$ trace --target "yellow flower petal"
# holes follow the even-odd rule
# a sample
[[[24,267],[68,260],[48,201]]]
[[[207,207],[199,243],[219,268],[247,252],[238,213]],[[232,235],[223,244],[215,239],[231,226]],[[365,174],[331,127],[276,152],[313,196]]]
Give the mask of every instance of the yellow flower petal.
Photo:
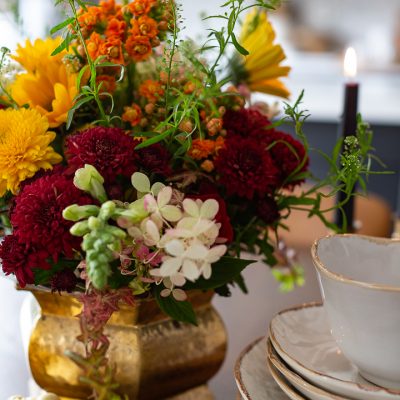
[[[15,81],[10,87],[10,91],[19,106],[27,104],[32,108],[36,108],[39,113],[47,117],[51,127],[57,127],[66,122],[68,110],[73,107],[73,100],[77,93],[76,83],[77,79],[77,74],[69,73],[63,62],[63,57],[68,53],[64,51],[55,56],[51,56],[52,51],[61,43],[62,38],[48,38],[45,40],[36,40],[33,45],[28,39],[24,47],[18,45],[17,54],[13,57],[27,71],[18,75]]]
[[[240,44],[249,51],[249,55],[242,58],[243,66],[246,73],[245,82],[251,90],[288,98],[290,94],[284,84],[278,79],[288,75],[291,67],[279,65],[287,58],[281,46],[274,43],[276,35],[272,26],[268,20],[267,13],[259,10],[254,10],[246,16],[240,37]]]
[[[10,109],[0,110],[0,196],[3,196],[8,189],[14,194],[16,194],[22,181],[34,176],[37,171],[41,169],[51,169],[53,165],[62,162],[62,157],[54,151],[50,144],[56,136],[54,132],[48,131],[49,124],[46,118],[40,115],[37,110],[23,108],[19,110]]]
[[[290,96],[290,93],[286,87],[280,80],[276,79],[271,79],[273,80],[268,80],[254,83],[249,85],[250,90],[257,92],[267,93],[273,95],[280,97],[287,98]]]

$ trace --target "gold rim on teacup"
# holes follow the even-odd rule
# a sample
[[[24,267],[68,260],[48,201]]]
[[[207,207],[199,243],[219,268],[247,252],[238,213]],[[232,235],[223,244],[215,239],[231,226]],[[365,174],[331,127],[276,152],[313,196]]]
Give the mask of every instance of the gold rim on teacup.
[[[328,277],[337,281],[357,286],[376,290],[394,292],[400,292],[400,287],[374,283],[370,283],[357,280],[349,278],[341,274],[335,273],[328,269],[320,259],[318,255],[318,246],[320,241],[326,239],[334,237],[356,237],[368,241],[375,244],[382,245],[387,245],[395,243],[400,243],[400,239],[381,238],[355,234],[338,234],[336,235],[328,235],[322,238],[315,240],[312,246],[311,251],[312,258],[317,269],[322,273]]]

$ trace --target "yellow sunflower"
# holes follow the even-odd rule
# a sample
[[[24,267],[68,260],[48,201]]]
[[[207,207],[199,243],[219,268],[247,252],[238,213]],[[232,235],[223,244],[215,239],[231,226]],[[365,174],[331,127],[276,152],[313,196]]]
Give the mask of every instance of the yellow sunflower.
[[[23,109],[16,110],[12,109],[0,110],[0,196],[3,196],[8,189],[14,194],[17,192],[21,182],[33,176],[40,169],[52,169],[53,165],[62,161],[62,157],[54,151],[50,144],[55,139],[56,135],[54,132],[48,131],[49,125],[47,119],[34,109]]]
[[[290,93],[280,78],[288,75],[290,71],[291,67],[279,65],[287,58],[281,46],[274,43],[276,36],[274,29],[268,19],[267,12],[255,9],[246,15],[239,41],[242,46],[249,52],[249,55],[243,56],[240,61],[242,74],[239,75],[240,80],[248,85],[251,91],[261,92],[286,98],[290,95]]]
[[[28,104],[29,107],[37,109],[42,115],[46,116],[51,127],[58,127],[67,120],[67,114],[69,110],[73,105],[73,100],[77,93],[76,81],[77,79],[77,74],[69,72],[66,66],[63,62],[63,58],[68,52],[63,51],[55,56],[50,56],[54,49],[60,45],[62,40],[59,36],[58,38],[48,38],[44,40],[38,39],[32,44],[28,39],[24,47],[19,45],[17,49],[17,53],[13,58],[27,71],[16,76],[15,82],[10,86],[10,91],[15,101],[21,106]]]

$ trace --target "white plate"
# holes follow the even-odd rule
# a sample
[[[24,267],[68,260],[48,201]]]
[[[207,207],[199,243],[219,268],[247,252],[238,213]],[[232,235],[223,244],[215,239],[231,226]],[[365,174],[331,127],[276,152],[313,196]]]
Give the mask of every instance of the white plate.
[[[289,383],[301,393],[305,395],[308,399],[313,400],[350,400],[347,398],[330,393],[318,387],[314,386],[289,369],[273,348],[272,343],[268,339],[267,345],[267,349],[268,359],[279,373],[284,376]]]
[[[333,393],[359,400],[400,400],[400,392],[382,388],[366,381],[358,373],[357,368],[344,357],[332,336],[330,330],[323,307],[317,304],[309,304],[300,306],[280,313],[272,319],[270,326],[270,339],[279,356],[296,372],[313,384]]]
[[[270,372],[275,381],[285,394],[292,400],[308,400],[295,390],[286,379],[274,366],[271,361],[267,357],[267,364]]]
[[[282,391],[276,383],[267,368],[266,345],[266,338],[260,338],[251,344],[242,352],[235,365],[235,380],[240,393],[244,400],[287,400],[288,398]]]

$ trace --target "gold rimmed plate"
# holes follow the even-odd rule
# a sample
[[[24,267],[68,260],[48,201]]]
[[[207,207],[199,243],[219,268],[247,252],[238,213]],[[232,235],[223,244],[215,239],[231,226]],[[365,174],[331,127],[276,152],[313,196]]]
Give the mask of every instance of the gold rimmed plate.
[[[321,388],[328,392],[357,400],[400,400],[400,392],[387,389],[376,386],[363,379],[359,374],[357,368],[346,359],[340,350],[331,334],[330,329],[323,306],[319,304],[313,303],[283,311],[273,318],[270,325],[270,340],[279,357],[296,373],[313,385]]]
[[[234,371],[235,375],[235,380],[242,399],[245,400],[287,400],[287,397],[275,381],[268,370],[267,366],[266,347],[266,338],[260,338],[249,345],[241,354],[236,362]]]
[[[292,400],[308,400],[295,390],[290,384],[287,380],[275,367],[269,358],[267,360],[267,364],[270,372],[275,381],[284,393]]]
[[[349,400],[348,398],[333,394],[311,384],[305,380],[297,374],[288,368],[273,348],[271,341],[268,338],[267,345],[267,351],[268,359],[279,373],[286,378],[287,381],[296,389],[301,393],[306,396],[307,399],[314,400]]]

